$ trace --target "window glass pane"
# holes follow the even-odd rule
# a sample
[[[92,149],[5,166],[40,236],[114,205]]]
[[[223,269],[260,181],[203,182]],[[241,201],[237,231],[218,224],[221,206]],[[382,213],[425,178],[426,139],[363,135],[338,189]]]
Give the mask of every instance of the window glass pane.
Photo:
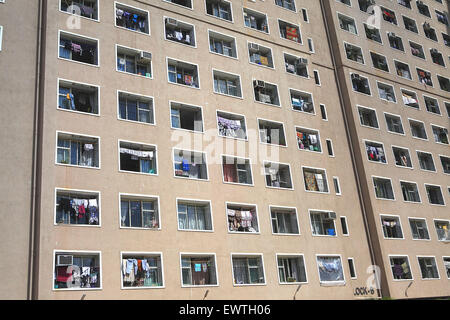
[[[134,227],[142,227],[141,207],[141,202],[139,201],[132,201],[130,202],[131,210],[131,226]]]
[[[129,213],[129,202],[127,201],[121,201],[121,223],[122,227],[128,227],[130,226]]]

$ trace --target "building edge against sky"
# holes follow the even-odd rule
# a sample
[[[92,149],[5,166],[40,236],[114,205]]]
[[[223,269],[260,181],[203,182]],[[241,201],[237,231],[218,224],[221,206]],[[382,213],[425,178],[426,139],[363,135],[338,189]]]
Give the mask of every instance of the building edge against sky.
[[[450,159],[448,136],[450,110],[448,2],[435,0],[417,5],[415,1],[375,1],[380,11],[380,42],[366,39],[374,31],[367,31],[369,1],[310,1],[264,0],[245,1],[191,0],[120,1],[84,0],[71,16],[70,0],[13,1],[0,1],[0,32],[1,104],[7,111],[0,120],[3,128],[1,143],[4,151],[1,183],[4,214],[0,224],[3,257],[0,268],[7,275],[0,291],[1,299],[80,299],[84,293],[88,299],[201,299],[209,289],[208,299],[291,299],[300,284],[296,299],[356,299],[386,296],[397,298],[442,297],[450,295],[449,211]],[[381,291],[373,290],[373,265],[380,265]],[[433,28],[436,40],[429,40],[430,32],[427,23]],[[425,58],[414,57],[421,47]],[[17,26],[18,12],[24,21]]]

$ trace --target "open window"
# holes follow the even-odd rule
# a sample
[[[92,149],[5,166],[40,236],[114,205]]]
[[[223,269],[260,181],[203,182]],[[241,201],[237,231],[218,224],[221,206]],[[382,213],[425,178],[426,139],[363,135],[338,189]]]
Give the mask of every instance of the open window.
[[[274,207],[270,206],[270,210],[272,226],[272,232],[275,234],[299,234],[299,229],[297,217],[297,213],[295,208],[278,207]]]
[[[275,0],[275,4],[280,7],[296,12],[295,1],[296,0]]]
[[[231,2],[224,0],[206,0],[206,11],[208,15],[211,15],[220,19],[228,21],[233,21]]]
[[[430,72],[419,68],[416,68],[419,82],[426,85],[433,86],[433,84],[431,74]]]
[[[441,66],[445,67],[445,64],[444,59],[442,53],[440,53],[437,49],[433,48],[430,49],[430,54],[432,58],[433,63],[437,64]]]
[[[381,220],[384,237],[388,239],[401,239],[403,238],[403,234],[401,226],[399,217],[393,216],[381,216]]]
[[[283,146],[287,146],[284,128],[284,123],[276,122],[268,120],[258,119],[258,125],[260,140],[261,143],[265,143],[275,145]]]
[[[402,62],[395,60],[394,59],[394,63],[396,70],[398,76],[407,79],[412,80],[412,76],[410,70],[409,65],[406,64]]]
[[[347,59],[363,64],[365,63],[362,50],[361,48],[354,45],[348,43],[344,43],[346,55]]]
[[[430,240],[430,238],[426,221],[426,219],[418,218],[409,218],[410,227],[411,227],[412,238],[416,240]]]
[[[435,257],[418,257],[418,260],[421,272],[422,279],[439,279],[439,274],[436,263]]]
[[[389,72],[389,68],[388,63],[386,57],[373,52],[370,52],[370,53],[372,60],[373,67],[380,70],[387,72]]]
[[[431,18],[431,14],[429,9],[427,5],[422,1],[418,0],[420,1],[416,1],[417,6],[419,13],[429,18]]]
[[[218,285],[217,273],[216,264],[216,258],[214,254],[186,254],[182,253],[181,256],[182,284],[183,287],[213,286]]]
[[[55,223],[59,225],[93,225],[95,226],[100,225],[100,197],[98,192],[78,191],[62,189],[56,189],[56,210]]]
[[[223,179],[225,183],[229,183],[249,185],[253,184],[251,164],[249,159],[235,157],[229,156],[222,156]]]
[[[170,83],[178,84],[194,88],[199,88],[199,79],[198,66],[193,64],[168,58],[167,60],[168,66],[168,79]]]
[[[420,195],[418,189],[417,184],[413,182],[400,181],[401,191],[402,189],[403,200],[406,202],[412,202],[419,203],[421,202]]]
[[[57,132],[57,164],[76,166],[82,167],[99,168],[99,139],[94,137],[84,136],[69,133]]]
[[[423,25],[423,29],[425,36],[429,39],[434,41],[438,41],[435,29],[431,27],[431,25],[427,22],[426,21]]]
[[[176,102],[170,102],[171,114],[171,124],[172,128],[178,129],[182,129],[195,132],[204,132],[203,123],[202,108],[198,106],[194,106]]]
[[[125,28],[134,31],[140,32],[146,34],[150,33],[149,12],[144,10],[122,4],[115,2],[115,13],[116,26]]]
[[[314,114],[315,112],[314,107],[314,103],[312,94],[292,89],[290,89],[291,104],[293,109],[293,110],[298,111]]]
[[[368,78],[361,76],[358,74],[352,73],[351,75],[351,79],[353,90],[367,95],[371,95],[370,87]]]
[[[91,39],[86,37],[60,31],[59,34],[59,58],[83,63],[97,66],[99,65],[98,46],[98,40]]]
[[[437,77],[440,87],[441,90],[445,91],[450,92],[450,79],[445,77],[443,77],[439,75],[437,75]]]
[[[368,160],[374,162],[382,163],[386,164],[387,163],[386,156],[384,149],[383,144],[375,142],[369,141],[365,141],[365,147]]]
[[[229,57],[237,58],[237,54],[236,39],[230,36],[225,35],[214,31],[209,30],[208,33],[209,34],[210,52]]]
[[[417,96],[417,95],[415,92],[404,89],[401,89],[403,103],[407,106],[410,107],[417,109],[419,109],[419,102]]]
[[[395,200],[394,192],[392,187],[392,183],[390,179],[388,178],[376,177],[372,177],[375,193],[376,198],[378,199],[391,200]]]
[[[379,82],[377,82],[377,86],[380,99],[395,103],[398,101],[396,99],[394,87],[391,85]]]
[[[424,96],[424,99],[427,111],[433,113],[440,115],[441,114],[438,102],[438,100],[434,98],[426,96]]]
[[[241,139],[247,140],[247,133],[245,119],[244,115],[239,115],[225,112],[221,111],[217,111],[217,123],[220,136]]]
[[[147,253],[143,254],[127,253],[121,253],[122,288],[160,288],[164,286],[162,262],[162,255],[159,253]]]
[[[397,21],[396,17],[395,12],[389,9],[382,7],[381,6],[382,16],[384,20],[385,21],[395,25],[397,25]]]
[[[179,230],[196,231],[213,231],[212,220],[211,204],[209,201],[191,200],[177,199],[178,226]]]
[[[245,233],[259,233],[259,224],[258,220],[257,209],[255,205],[228,203],[226,206],[227,210],[228,228],[229,232],[234,233],[244,232]]]
[[[436,170],[433,159],[432,154],[430,153],[419,151],[417,151],[417,155],[420,167],[422,170],[435,172]]]
[[[244,20],[245,27],[251,28],[265,33],[269,33],[269,29],[267,15],[263,13],[246,8],[243,8],[243,12]]]
[[[434,222],[436,231],[437,233],[437,237],[439,241],[450,241],[450,222],[447,220],[435,220]]]
[[[286,72],[302,77],[309,78],[308,69],[308,60],[304,58],[302,58],[285,53],[284,52],[284,57]]]
[[[177,5],[185,7],[191,9],[193,9],[193,6],[192,1],[194,0],[163,0],[163,1],[171,3]]]
[[[242,98],[241,81],[239,75],[228,73],[221,71],[213,69],[214,92],[217,93],[235,97]]]
[[[88,290],[101,288],[100,252],[85,252],[55,251],[54,256],[53,288],[56,290],[64,290],[77,289]]]
[[[412,136],[416,138],[427,140],[427,135],[424,124],[423,122],[417,120],[409,119],[409,122]]]
[[[418,34],[418,28],[416,23],[415,20],[409,18],[405,16],[402,16],[405,28],[405,29],[415,33]]]
[[[174,169],[176,177],[192,179],[199,180],[208,180],[208,176],[206,160],[206,155],[205,153],[186,150],[174,149]]]
[[[326,171],[323,169],[311,168],[303,167],[302,171],[303,171],[304,182],[306,191],[324,193],[328,193],[329,189],[327,181]]]
[[[373,41],[377,42],[381,44],[382,42],[381,34],[379,29],[373,26],[370,26],[365,23],[363,23],[365,30],[366,38]]]
[[[394,33],[392,32],[388,32],[388,38],[390,45],[391,48],[396,49],[402,51],[404,51],[404,48],[402,38],[398,36]]]
[[[407,256],[391,256],[390,259],[390,264],[393,277],[394,280],[411,280],[413,279],[410,266],[409,261]]]
[[[132,228],[139,229],[156,230],[160,229],[159,204],[159,198],[152,196],[141,196],[125,194],[120,194],[120,210],[121,228]]]
[[[285,39],[290,40],[297,43],[302,43],[302,39],[300,30],[299,26],[285,21],[279,20],[278,21],[278,22],[280,33],[281,38]]]
[[[253,80],[253,84],[254,90],[255,100],[262,103],[278,106],[280,106],[280,102],[278,92],[278,88],[276,85],[259,80]]]
[[[400,134],[405,135],[401,119],[401,117],[397,115],[385,113],[385,118],[388,132]]]
[[[158,174],[157,167],[156,146],[129,142],[119,141],[120,163],[120,171],[141,173],[154,175]]]
[[[409,41],[410,46],[411,50],[411,54],[414,56],[426,60],[424,50],[422,46],[422,45],[415,43],[411,41]]]
[[[176,19],[167,17],[165,20],[165,36],[166,40],[172,41],[189,46],[196,47],[195,30],[194,25],[183,22]]]
[[[272,53],[272,49],[267,47],[262,46],[258,44],[249,42],[248,44],[248,48],[250,63],[268,67],[270,68],[274,68],[273,58]]]
[[[340,27],[340,28],[349,32],[356,35],[357,33],[356,23],[354,19],[350,17],[338,13],[338,19]]]
[[[374,128],[378,129],[379,127],[376,112],[376,110],[360,106],[358,106],[358,111],[361,125],[367,127]]]
[[[448,145],[449,144],[448,133],[448,129],[446,128],[433,125],[431,125],[434,139],[436,143],[444,144]]]
[[[297,138],[298,146],[300,150],[304,150],[316,152],[322,152],[320,137],[319,131],[311,129],[302,128],[300,127],[296,127],[296,134]]]
[[[264,166],[266,182],[267,187],[275,188],[288,189],[293,189],[293,186],[291,176],[290,165],[286,164],[272,162],[268,162],[264,161]]]
[[[428,196],[429,203],[432,204],[436,205],[440,205],[444,206],[446,204],[445,203],[441,189],[441,187],[436,185],[433,185],[425,184],[425,188]]]
[[[307,279],[305,263],[303,255],[277,255],[277,259],[279,279],[280,284],[294,284],[307,283]]]
[[[407,168],[412,168],[412,163],[408,149],[399,147],[392,146],[392,148],[395,160],[396,165],[399,166]]]
[[[58,108],[62,110],[67,110],[80,112],[90,114],[99,115],[99,87],[63,80],[59,80],[58,85]]]
[[[232,259],[233,281],[234,285],[252,285],[265,284],[265,278],[262,255],[233,254],[232,254]]]
[[[440,157],[441,163],[443,170],[444,173],[449,174],[450,174],[450,157],[444,156],[441,155]]]

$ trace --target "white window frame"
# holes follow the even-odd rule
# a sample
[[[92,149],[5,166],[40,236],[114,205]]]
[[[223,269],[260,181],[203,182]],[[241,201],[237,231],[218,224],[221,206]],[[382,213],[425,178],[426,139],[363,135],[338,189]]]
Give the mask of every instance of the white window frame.
[[[126,193],[119,193],[118,206],[119,209],[118,212],[119,229],[132,230],[158,231],[162,230],[162,219],[160,207],[160,197],[157,195],[150,195]],[[121,219],[121,206],[122,198],[144,202],[157,201],[158,219],[158,228],[153,228],[133,227],[126,227],[122,226]]]
[[[278,285],[302,285],[310,283],[309,282],[308,278],[309,279],[308,275],[306,262],[305,257],[303,253],[276,253],[275,256],[275,261],[277,268]],[[304,268],[306,281],[302,282],[281,282],[281,280],[279,272],[279,268],[278,259],[281,258],[281,259],[285,258],[289,259],[290,258],[300,258],[300,256],[303,261]]]
[[[137,252],[121,251],[120,254],[120,259],[121,263],[124,255],[145,256],[143,257],[148,256],[148,257],[153,256],[159,256],[161,265],[161,270],[162,286],[153,286],[133,287],[124,287],[123,284],[123,275],[122,271],[120,272],[121,276],[121,290],[142,290],[161,289],[165,289],[165,281],[164,270],[163,253],[161,252]]]

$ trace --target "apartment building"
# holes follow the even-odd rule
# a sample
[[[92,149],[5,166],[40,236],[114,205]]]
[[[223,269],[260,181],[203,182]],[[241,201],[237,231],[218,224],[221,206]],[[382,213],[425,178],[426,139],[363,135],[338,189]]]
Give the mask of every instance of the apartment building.
[[[449,282],[448,229],[450,214],[448,207],[450,192],[449,166],[450,152],[448,136],[450,109],[450,74],[447,67],[450,63],[448,7],[448,1],[389,1],[343,0],[327,2],[327,20],[330,24],[331,36],[352,144],[356,159],[370,231],[377,254],[377,265],[383,266],[389,295],[393,297],[426,297],[448,295]]]
[[[3,119],[2,146],[22,155],[20,165],[14,156],[4,158],[2,203],[15,217],[5,215],[0,225],[5,255],[0,268],[10,275],[0,293],[1,298],[69,299],[153,299],[234,299],[358,299],[385,296],[408,297],[450,296],[448,240],[449,165],[448,130],[449,104],[445,15],[448,3],[426,3],[433,18],[422,16],[411,1],[412,10],[390,1],[381,1],[384,9],[417,21],[418,28],[426,21],[434,28],[438,41],[427,40],[420,29],[418,34],[381,22],[382,44],[366,40],[363,23],[371,16],[360,9],[358,1],[263,0],[243,1],[211,0],[127,0],[39,1],[32,7],[25,0],[0,2],[0,38],[1,96],[9,115]],[[423,48],[426,60],[410,56],[408,38]],[[19,30],[13,18],[18,11],[31,17]],[[381,290],[376,290],[373,265],[380,265]],[[405,79],[393,69],[408,66],[412,80]],[[389,45],[387,31],[401,38],[394,49]],[[384,60],[391,72],[373,67],[371,60],[379,67]],[[441,52],[441,59],[432,58],[429,47]],[[358,53],[356,60],[346,57],[349,50]],[[23,110],[10,108],[18,100]],[[368,80],[356,86],[354,79]],[[13,63],[21,55],[22,64]],[[10,189],[9,180],[18,184]],[[398,47],[403,39],[403,53]]]

